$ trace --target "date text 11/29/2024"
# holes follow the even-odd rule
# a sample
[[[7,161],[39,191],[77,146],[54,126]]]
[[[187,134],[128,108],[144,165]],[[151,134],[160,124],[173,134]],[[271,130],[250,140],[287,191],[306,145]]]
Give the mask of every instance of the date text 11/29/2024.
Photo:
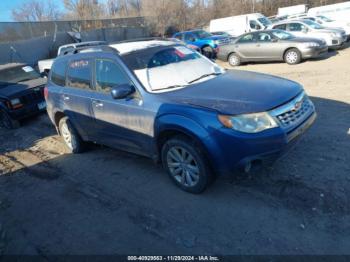
[[[220,261],[219,257],[215,256],[209,256],[203,255],[205,256],[128,256],[127,259],[129,261]]]

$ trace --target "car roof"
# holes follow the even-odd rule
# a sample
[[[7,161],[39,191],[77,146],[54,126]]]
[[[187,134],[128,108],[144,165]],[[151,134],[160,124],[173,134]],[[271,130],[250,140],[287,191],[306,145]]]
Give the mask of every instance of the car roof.
[[[144,49],[161,46],[170,46],[178,44],[173,41],[169,40],[149,40],[147,41],[143,41],[127,42],[123,42],[119,43],[111,44],[109,46],[117,50],[121,55]]]
[[[0,70],[2,70],[21,66],[26,66],[26,64],[22,63],[10,63],[6,64],[0,65]]]

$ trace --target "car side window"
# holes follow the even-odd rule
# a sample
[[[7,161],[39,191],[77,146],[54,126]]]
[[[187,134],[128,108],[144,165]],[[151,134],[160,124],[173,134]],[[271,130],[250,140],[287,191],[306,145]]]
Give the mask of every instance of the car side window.
[[[250,27],[252,29],[256,29],[257,30],[261,29],[261,26],[258,24],[259,23],[254,20],[250,20],[252,21],[249,21]]]
[[[299,23],[290,23],[289,26],[289,31],[296,32],[302,31],[305,27],[305,26]]]
[[[106,59],[96,59],[95,67],[96,81],[96,87],[97,91],[100,91],[106,93],[110,93],[111,89],[116,86],[124,84],[131,84],[131,81],[123,70],[113,61]]]
[[[286,24],[279,24],[281,25],[277,25],[273,27],[275,29],[286,30]]]
[[[239,43],[250,43],[254,41],[254,35],[252,34],[248,34],[242,37],[241,38],[238,42]]]
[[[63,60],[57,60],[59,61],[55,62],[51,70],[51,81],[55,84],[59,86],[65,86],[66,62]]]
[[[87,59],[79,59],[81,60],[70,61],[68,66],[67,75],[67,86],[83,89],[91,89],[91,60]]]
[[[270,34],[266,33],[259,33],[257,36],[257,41],[262,42],[271,42],[271,38],[272,39]]]
[[[195,36],[193,34],[189,33],[188,33],[186,34],[185,35],[184,41],[185,40],[186,41],[190,41],[191,42],[195,41]]]
[[[178,34],[173,37],[177,38],[175,39],[182,40],[182,34]]]

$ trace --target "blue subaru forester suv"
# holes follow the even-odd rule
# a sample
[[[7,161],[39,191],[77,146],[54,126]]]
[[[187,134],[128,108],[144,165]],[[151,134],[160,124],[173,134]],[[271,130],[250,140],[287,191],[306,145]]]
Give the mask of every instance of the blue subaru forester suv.
[[[252,164],[278,155],[313,123],[316,116],[314,106],[300,85],[291,81],[267,75],[249,72],[231,70],[227,71],[200,54],[182,45],[170,41],[151,40],[120,43],[113,45],[82,49],[58,58],[54,62],[45,92],[48,114],[71,153],[78,153],[82,151],[86,140],[146,156],[162,163],[173,181],[183,190],[194,193],[200,193],[207,187],[216,175],[230,172],[241,167],[248,169]]]

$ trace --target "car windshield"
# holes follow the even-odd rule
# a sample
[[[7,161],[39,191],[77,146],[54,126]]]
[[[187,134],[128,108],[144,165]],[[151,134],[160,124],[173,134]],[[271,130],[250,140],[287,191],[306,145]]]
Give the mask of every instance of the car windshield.
[[[148,92],[158,92],[169,91],[185,87],[193,83],[207,80],[225,72],[222,68],[193,50],[181,45],[175,45],[177,46],[155,47],[137,51],[123,55],[122,58],[127,66],[132,70]]]
[[[196,37],[200,39],[207,38],[212,36],[213,35],[203,30],[199,31],[196,31],[192,32]]]
[[[324,16],[318,16],[318,18],[319,18],[325,22],[332,22],[335,20],[332,20]]]
[[[272,31],[272,34],[279,39],[284,40],[292,39],[296,37],[295,36],[285,31],[281,30],[276,30]]]
[[[314,29],[324,29],[324,27],[317,23],[310,20],[304,20],[303,22],[309,26]]]
[[[11,84],[15,84],[21,82],[39,78],[40,76],[32,67],[28,66],[18,66],[9,68],[0,71],[0,87],[3,87]]]
[[[263,18],[258,18],[258,21],[266,27],[272,24],[270,20],[266,18],[262,17]]]

